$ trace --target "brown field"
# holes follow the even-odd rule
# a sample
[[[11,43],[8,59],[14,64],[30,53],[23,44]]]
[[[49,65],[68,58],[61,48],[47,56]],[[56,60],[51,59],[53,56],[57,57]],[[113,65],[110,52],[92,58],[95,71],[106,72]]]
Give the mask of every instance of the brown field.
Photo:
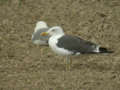
[[[120,0],[25,0],[21,0],[21,3],[17,0],[0,0],[0,90],[120,90]],[[35,23],[40,20],[42,20],[47,22],[49,26],[59,25],[63,27],[64,31],[68,34],[77,35],[87,40],[89,40],[109,48],[111,50],[116,51],[112,54],[90,55],[83,55],[75,57],[72,57],[72,67],[70,71],[65,71],[65,66],[64,57],[58,56],[54,53],[47,47],[34,45],[31,41],[31,36],[35,26]],[[42,48],[42,53],[41,51]]]

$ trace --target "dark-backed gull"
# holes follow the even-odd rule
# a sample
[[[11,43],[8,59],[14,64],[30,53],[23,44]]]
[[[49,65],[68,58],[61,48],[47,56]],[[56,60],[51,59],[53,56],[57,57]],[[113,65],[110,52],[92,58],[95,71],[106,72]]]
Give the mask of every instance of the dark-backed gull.
[[[49,36],[40,36],[41,33],[44,32],[48,31],[49,28],[47,24],[43,21],[40,21],[36,23],[36,26],[32,35],[32,41],[34,44],[41,45],[48,45],[47,40],[48,42]]]
[[[75,36],[65,35],[62,28],[58,26],[56,26],[51,28],[46,32],[41,33],[42,37],[43,36],[49,35],[50,37],[48,41],[48,43],[51,49],[56,53],[60,55],[68,56],[67,57],[67,58],[71,55],[87,54],[91,54],[106,53],[112,53],[112,51],[110,51],[107,49],[103,47],[101,47],[98,45],[92,42],[84,40],[79,37]],[[68,61],[70,59],[67,59],[67,63]]]

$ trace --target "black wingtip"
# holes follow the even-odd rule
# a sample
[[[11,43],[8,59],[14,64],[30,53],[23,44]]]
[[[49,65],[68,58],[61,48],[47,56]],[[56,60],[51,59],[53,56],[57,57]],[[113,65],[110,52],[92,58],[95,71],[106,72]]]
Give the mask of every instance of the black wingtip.
[[[100,53],[113,53],[113,51],[109,50],[108,49],[104,47],[100,47],[99,49]]]

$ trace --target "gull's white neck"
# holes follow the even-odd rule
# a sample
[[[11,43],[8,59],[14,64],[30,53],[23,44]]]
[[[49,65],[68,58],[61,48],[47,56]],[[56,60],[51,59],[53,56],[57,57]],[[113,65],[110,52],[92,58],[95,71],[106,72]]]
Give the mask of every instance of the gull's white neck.
[[[57,43],[57,39],[58,39],[63,36],[64,36],[64,32],[63,34],[58,34],[52,35],[49,39],[49,45],[52,41],[52,43]]]

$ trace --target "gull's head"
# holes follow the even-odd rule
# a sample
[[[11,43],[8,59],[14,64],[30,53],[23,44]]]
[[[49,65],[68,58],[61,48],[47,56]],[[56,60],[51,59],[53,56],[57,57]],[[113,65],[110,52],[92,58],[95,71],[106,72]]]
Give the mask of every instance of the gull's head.
[[[42,21],[38,21],[36,24],[36,27],[43,27],[44,28],[48,27],[46,23],[47,22]]]
[[[46,22],[42,21],[39,21],[36,23],[35,32],[39,29],[44,28],[48,28],[48,26]]]
[[[51,28],[46,32],[51,36],[54,35],[57,35],[64,34],[63,30],[60,26],[56,26]]]
[[[59,26],[56,26],[51,28],[46,32],[41,33],[42,36],[46,36],[47,35],[51,36],[58,35],[64,35],[63,29]]]

